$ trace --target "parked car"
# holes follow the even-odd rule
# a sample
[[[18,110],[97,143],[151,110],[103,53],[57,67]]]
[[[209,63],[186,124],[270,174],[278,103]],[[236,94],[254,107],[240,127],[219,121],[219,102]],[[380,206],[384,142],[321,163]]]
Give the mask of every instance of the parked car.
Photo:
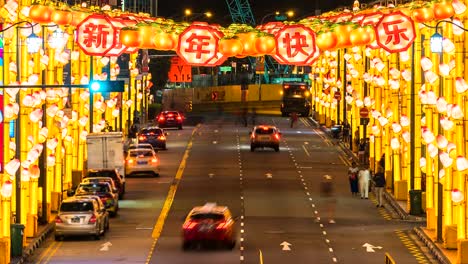
[[[156,118],[156,123],[157,123],[159,127],[163,128],[174,127],[179,129],[179,130],[183,129],[183,118],[182,114],[177,111],[164,111],[160,113],[159,113],[157,117]]]
[[[155,176],[159,176],[159,159],[154,151],[146,149],[133,149],[128,152],[125,162],[125,172],[128,176],[140,174],[151,174]]]
[[[88,197],[72,197],[63,201],[60,206],[58,213],[55,219],[54,235],[56,240],[59,240],[66,236],[75,235],[91,235],[97,240],[104,234],[109,227],[109,220],[107,211],[99,205],[99,204],[94,198]]]
[[[227,206],[221,206],[214,203],[208,203],[203,206],[194,207],[187,216],[182,227],[182,237],[183,241],[181,249],[186,250],[199,243],[206,244],[214,243],[232,250],[236,244],[235,235],[235,221],[231,214],[231,213]]]
[[[118,190],[119,195],[119,199],[123,199],[124,195],[125,195],[126,189],[125,179],[122,177],[117,169],[100,169],[98,170],[88,170],[84,178],[93,177],[109,177],[113,179],[115,185]]]
[[[259,147],[266,148],[264,147],[273,148],[277,153],[279,150],[279,146],[281,134],[278,128],[274,126],[268,125],[260,125],[254,127],[250,133],[250,148],[252,152]]]
[[[158,127],[147,127],[142,129],[141,129],[138,134],[138,145],[135,147],[142,148],[139,146],[145,144],[143,143],[150,144],[153,148],[154,149],[161,149],[166,150],[166,139],[167,133],[164,132],[164,130]]]
[[[109,212],[110,216],[116,216],[119,208],[118,199],[118,195],[113,193],[112,189],[110,184],[106,182],[100,182],[98,183],[80,183],[77,188],[73,195],[77,197],[85,195],[95,195],[99,196],[102,202],[105,206],[107,211]]]

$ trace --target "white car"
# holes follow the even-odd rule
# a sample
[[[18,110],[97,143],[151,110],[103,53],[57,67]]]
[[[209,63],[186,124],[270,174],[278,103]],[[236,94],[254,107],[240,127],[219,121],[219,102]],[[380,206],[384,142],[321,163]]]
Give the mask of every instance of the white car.
[[[129,150],[125,160],[125,174],[128,176],[140,174],[151,174],[154,176],[159,176],[159,158],[154,150],[144,149],[136,148],[138,149],[133,149]]]

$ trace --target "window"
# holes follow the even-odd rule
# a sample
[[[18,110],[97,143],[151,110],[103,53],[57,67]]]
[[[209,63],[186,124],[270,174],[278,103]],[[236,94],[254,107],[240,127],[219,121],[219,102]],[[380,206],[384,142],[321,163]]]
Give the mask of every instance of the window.
[[[274,129],[272,128],[265,129],[263,128],[257,128],[255,131],[256,134],[263,135],[267,135],[272,134],[274,133]]]
[[[61,212],[65,212],[82,211],[92,211],[94,210],[93,203],[91,202],[65,202],[67,203],[62,203],[60,209]]]
[[[77,191],[77,194],[86,193],[103,193],[110,192],[109,185],[107,184],[95,184],[92,183],[88,184],[80,184]]]
[[[224,219],[224,215],[223,214],[211,213],[196,213],[198,214],[194,214],[190,217],[192,221],[193,220],[206,220],[208,219],[216,221],[222,220]]]
[[[151,157],[153,156],[153,152],[150,150],[141,150],[137,151],[131,151],[129,155],[131,157]]]

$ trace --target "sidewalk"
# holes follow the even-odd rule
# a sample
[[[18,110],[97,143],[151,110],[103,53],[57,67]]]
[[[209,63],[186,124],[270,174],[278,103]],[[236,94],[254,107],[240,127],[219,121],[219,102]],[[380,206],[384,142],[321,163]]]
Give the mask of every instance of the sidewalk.
[[[23,252],[22,256],[12,257],[11,258],[11,264],[20,264],[25,263],[28,257],[33,254],[34,251],[45,241],[49,234],[53,232],[54,222],[55,218],[55,214],[51,214],[49,221],[49,223],[47,224],[38,225],[38,232],[36,236],[37,237],[26,238],[26,243],[23,247]]]
[[[425,228],[426,218],[425,216],[416,216],[410,215],[407,206],[407,201],[397,201],[391,193],[387,191],[384,194],[384,198],[389,206],[399,215],[400,219],[405,221],[420,222],[422,227],[415,227],[413,231],[417,236],[425,245],[430,251],[433,256],[442,264],[456,263],[457,257],[457,250],[448,250],[444,248],[442,244],[436,242],[436,234],[434,230],[429,230]],[[358,163],[358,158],[355,152],[354,154],[341,140],[336,142],[344,152],[354,161]],[[317,121],[310,117],[310,119],[314,124],[317,127],[323,131],[332,138],[331,129],[320,125]]]

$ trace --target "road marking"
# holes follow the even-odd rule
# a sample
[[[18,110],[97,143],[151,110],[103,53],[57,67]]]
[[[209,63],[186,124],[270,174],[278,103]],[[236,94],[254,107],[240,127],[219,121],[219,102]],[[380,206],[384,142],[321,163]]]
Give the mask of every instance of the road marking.
[[[293,245],[287,242],[288,241],[284,241],[279,245],[282,246],[282,250],[285,251],[290,251],[291,249],[289,246]]]
[[[306,155],[310,157],[310,155],[305,146],[303,145],[302,147],[306,154]]]
[[[406,233],[407,232],[400,230],[395,231],[395,232],[404,245],[404,246],[408,248],[409,252],[413,255],[420,264],[430,263],[420,249]]]
[[[36,263],[36,264],[40,264],[45,257],[48,256],[49,252],[57,243],[58,242],[53,241],[49,247],[44,251],[42,253],[39,258],[39,259]]]
[[[43,264],[45,264],[49,263],[49,262],[53,255],[54,256],[58,249],[62,244],[63,242],[59,241],[61,242],[55,243],[55,242],[51,245],[51,249],[50,254],[49,253]]]
[[[265,174],[267,178],[272,178],[272,174],[271,173],[267,173]]]
[[[147,264],[150,262],[153,253],[157,243],[162,231],[164,224],[172,205],[178,186],[182,177],[189,154],[192,148],[194,136],[197,131],[200,127],[200,125],[196,125],[198,126],[192,131],[192,134],[179,167],[175,176],[175,184],[170,185],[169,191],[162,209],[153,229],[152,236],[154,240],[147,258],[146,263]]]
[[[374,246],[368,243],[366,243],[361,246],[364,247],[365,247],[367,252],[375,252],[374,248],[375,249],[382,249],[382,247],[380,246]]]
[[[112,243],[111,242],[107,242],[102,244],[101,245],[100,251],[109,251],[110,246],[112,246]]]
[[[263,257],[262,252],[263,251],[259,250],[259,258],[260,264],[263,264]]]

